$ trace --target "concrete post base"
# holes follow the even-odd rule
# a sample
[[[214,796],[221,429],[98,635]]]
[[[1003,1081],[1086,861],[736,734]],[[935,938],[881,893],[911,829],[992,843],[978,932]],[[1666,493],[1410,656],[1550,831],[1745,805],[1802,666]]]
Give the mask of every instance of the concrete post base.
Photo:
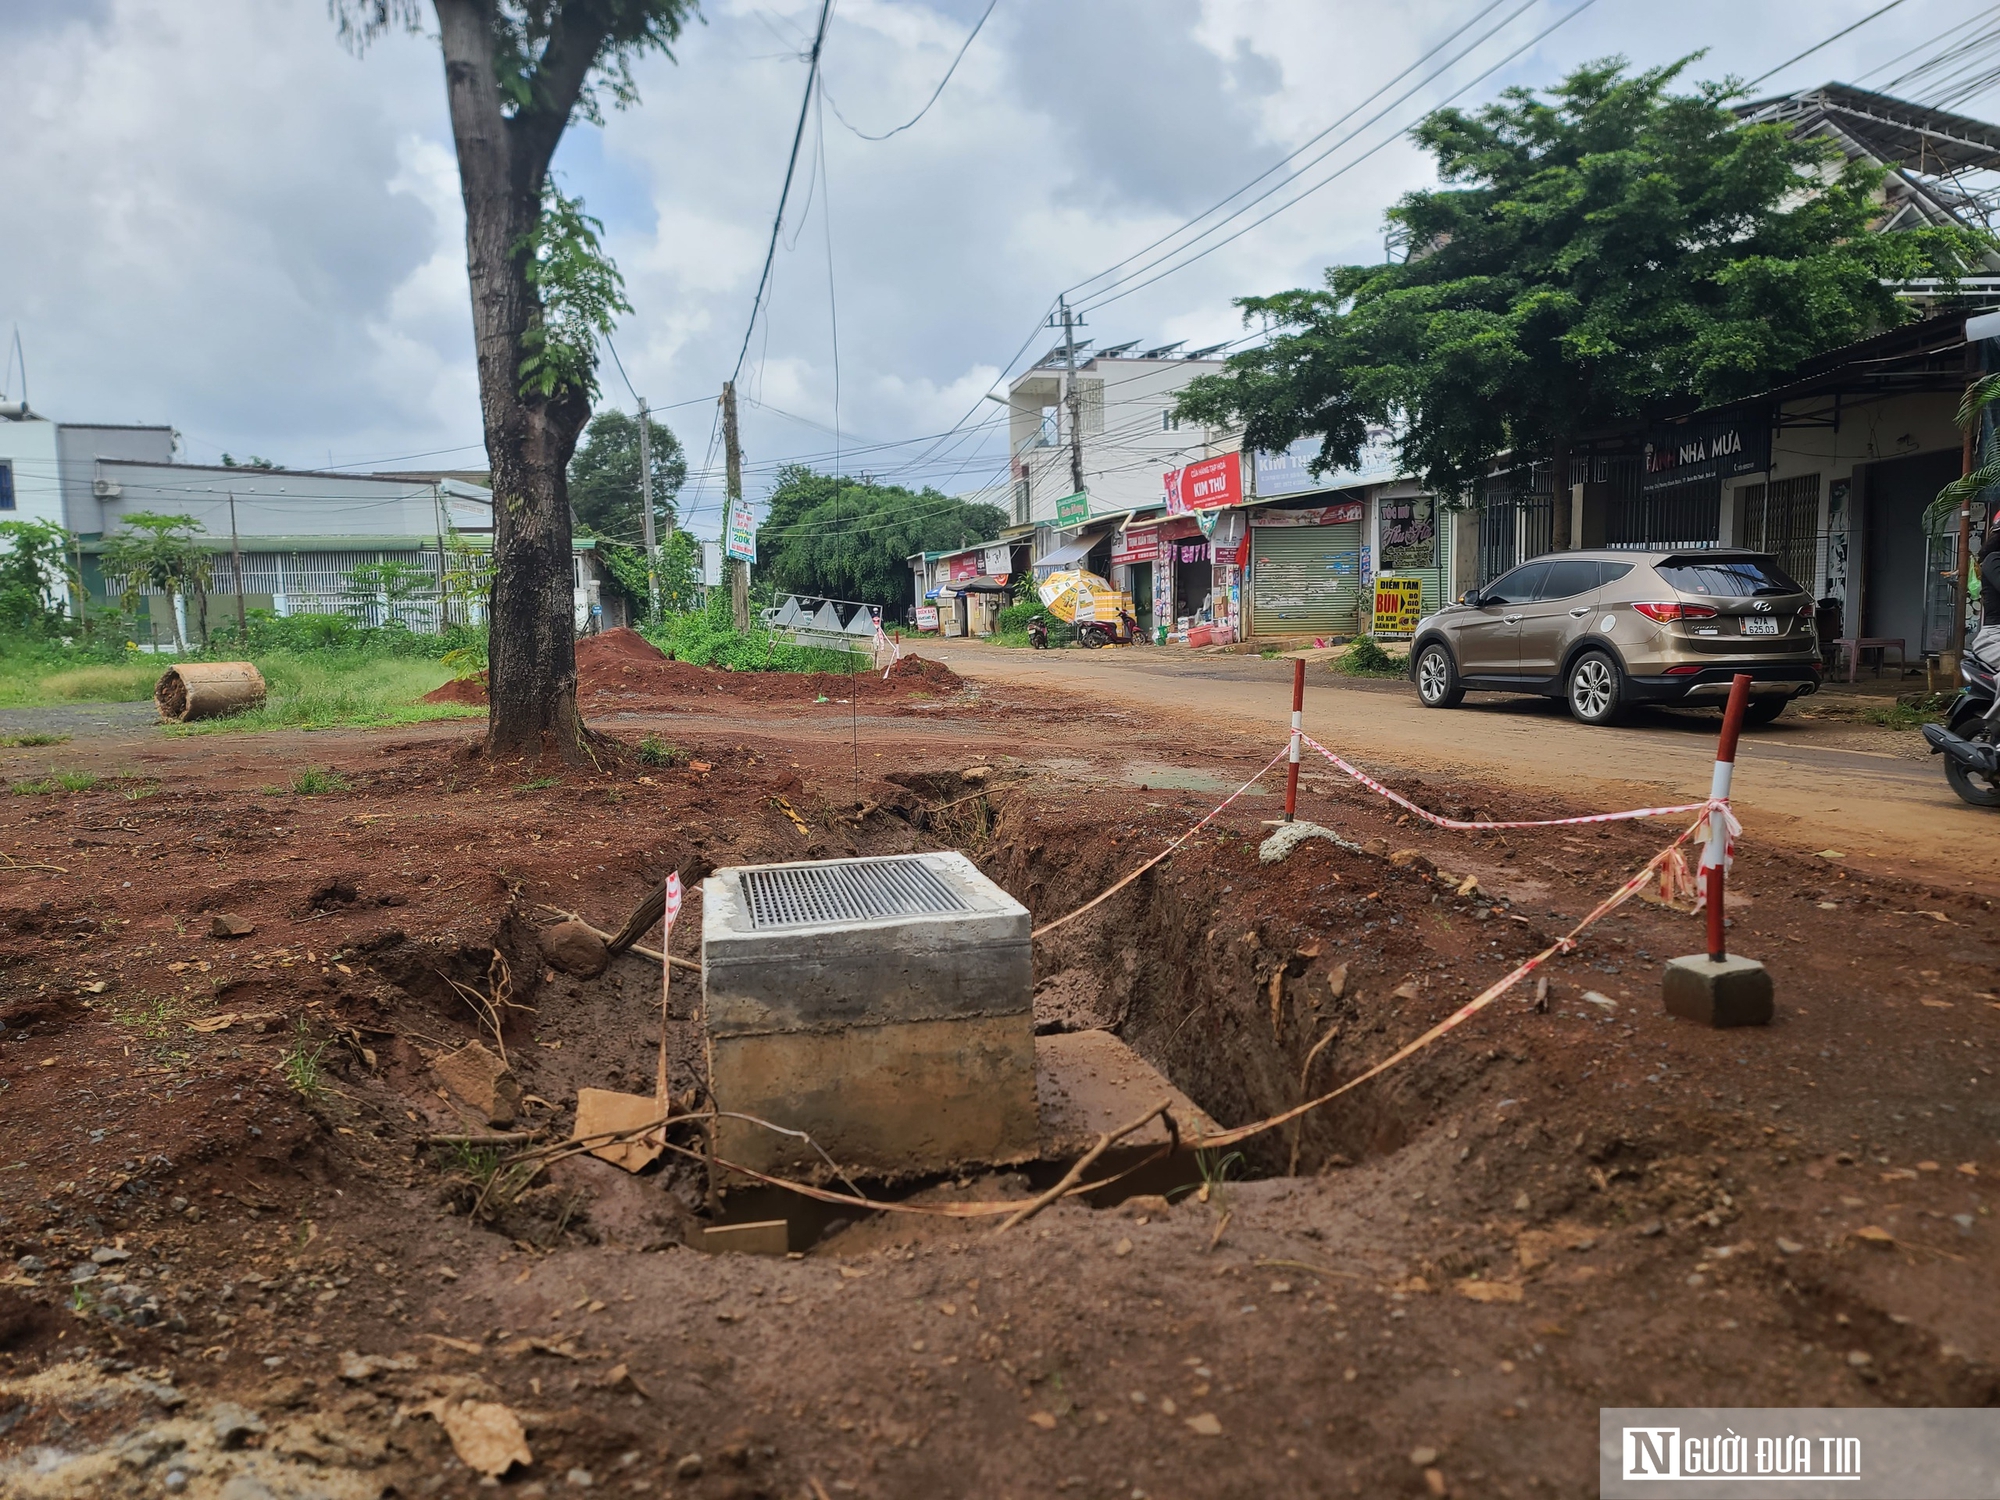
[[[1718,1028],[1769,1024],[1774,1015],[1774,984],[1762,962],[1732,954],[1716,964],[1705,953],[1669,959],[1664,972],[1662,988],[1664,1007],[1668,1014]]]

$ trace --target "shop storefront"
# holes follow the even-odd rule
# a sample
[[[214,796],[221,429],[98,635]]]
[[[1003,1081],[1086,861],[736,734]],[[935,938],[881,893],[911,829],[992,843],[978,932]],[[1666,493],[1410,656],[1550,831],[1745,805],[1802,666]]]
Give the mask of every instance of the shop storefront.
[[[1363,628],[1364,585],[1370,581],[1370,550],[1362,534],[1366,503],[1355,500],[1325,505],[1281,509],[1274,506],[1250,512],[1248,534],[1249,607],[1247,633],[1256,637],[1353,635]]]

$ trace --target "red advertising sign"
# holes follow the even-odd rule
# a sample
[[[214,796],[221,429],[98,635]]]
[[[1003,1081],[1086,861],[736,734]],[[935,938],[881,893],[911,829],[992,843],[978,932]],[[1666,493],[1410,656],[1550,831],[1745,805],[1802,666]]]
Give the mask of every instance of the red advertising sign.
[[[954,583],[977,578],[980,574],[980,559],[977,551],[960,554],[949,559],[949,581]]]
[[[1159,548],[1159,533],[1157,527],[1129,528],[1114,543],[1110,561],[1115,565],[1151,562],[1157,559]]]
[[[1258,528],[1329,525],[1358,521],[1365,516],[1365,502],[1351,501],[1324,506],[1299,509],[1281,510],[1273,508],[1261,509],[1252,514],[1251,523]]]
[[[1203,460],[1164,476],[1167,510],[1174,513],[1239,506],[1244,502],[1240,453],[1229,453],[1220,457]]]

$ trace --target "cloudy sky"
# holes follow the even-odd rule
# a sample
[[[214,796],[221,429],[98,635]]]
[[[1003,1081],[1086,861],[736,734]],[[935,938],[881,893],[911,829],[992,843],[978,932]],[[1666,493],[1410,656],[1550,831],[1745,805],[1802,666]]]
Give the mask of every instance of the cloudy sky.
[[[1593,0],[1203,0],[998,0],[938,101],[913,128],[870,142],[917,113],[987,7],[987,0],[838,0],[767,313],[753,332],[741,387],[750,492],[787,458],[966,491],[1005,467],[991,391],[1019,353],[1032,361],[1054,337],[1036,325],[1068,290],[1098,343],[1213,344],[1243,335],[1229,298],[1314,281],[1325,264],[1381,256],[1381,209],[1428,174],[1400,131],[1449,95],[1471,104],[1614,52],[1648,65],[1706,47],[1695,76],[1753,78],[1880,7],[1884,0]],[[481,465],[460,213],[435,39],[393,34],[358,60],[340,48],[322,0],[0,0],[0,115],[6,231],[0,234],[0,338],[19,326],[34,407],[61,420],[172,422],[191,462],[256,452],[293,466]],[[562,183],[604,221],[635,309],[615,337],[629,377],[689,447],[696,529],[714,530],[716,484],[704,480],[719,386],[736,364],[798,111],[817,0],[712,0],[672,60],[640,67],[641,106],[571,130],[556,161]],[[1992,8],[1976,0],[1909,0],[1772,79],[1762,92],[1863,76]],[[1228,206],[1233,209],[1332,146],[1319,164],[1185,252],[1170,234],[1345,117],[1317,146]],[[635,404],[607,360],[605,402]],[[1330,182],[1261,225],[1254,221],[1337,171]],[[1991,93],[1959,107],[1993,116]]]

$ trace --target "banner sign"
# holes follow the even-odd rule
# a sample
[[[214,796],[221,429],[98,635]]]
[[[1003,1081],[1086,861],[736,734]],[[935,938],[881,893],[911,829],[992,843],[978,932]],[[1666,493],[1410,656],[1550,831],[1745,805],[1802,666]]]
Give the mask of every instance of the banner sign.
[[[1065,527],[1082,524],[1089,519],[1089,498],[1087,492],[1078,492],[1056,500],[1056,518],[1058,526]]]
[[[1648,492],[1683,483],[1705,479],[1720,479],[1767,471],[1770,466],[1770,421],[1767,413],[1761,410],[1731,418],[1714,418],[1655,428],[1645,446],[1641,490]]]
[[[938,626],[938,610],[935,606],[920,605],[915,608],[915,617],[917,628],[921,630],[935,630]]]
[[[1282,510],[1267,508],[1257,510],[1251,518],[1251,524],[1257,528],[1329,525],[1359,521],[1365,516],[1365,502],[1356,500],[1319,507]]]
[[[1380,500],[1382,562],[1386,570],[1395,571],[1431,568],[1437,566],[1437,512],[1435,499],[1430,495]]]
[[[1420,578],[1383,575],[1376,578],[1374,595],[1373,634],[1406,635],[1413,634],[1421,616],[1421,582]]]
[[[1401,477],[1403,472],[1392,433],[1386,428],[1372,426],[1352,468],[1330,469],[1316,478],[1309,469],[1321,450],[1320,437],[1300,438],[1278,453],[1257,452],[1254,456],[1255,495],[1263,499],[1382,482]]]
[[[981,554],[980,566],[983,573],[996,578],[1003,578],[1010,572],[1012,547],[1008,544],[1002,543],[985,547]]]
[[[725,550],[728,557],[754,564],[756,560],[756,524],[749,501],[739,498],[730,502],[725,533]]]
[[[1159,533],[1156,527],[1129,528],[1114,540],[1111,562],[1116,565],[1150,562],[1157,560],[1159,548]]]
[[[1240,506],[1243,502],[1241,453],[1229,453],[1216,458],[1205,459],[1162,476],[1166,507],[1170,513],[1198,512],[1209,509]]]
[[[980,576],[980,560],[977,553],[967,552],[948,558],[948,579],[954,583],[969,580]]]

